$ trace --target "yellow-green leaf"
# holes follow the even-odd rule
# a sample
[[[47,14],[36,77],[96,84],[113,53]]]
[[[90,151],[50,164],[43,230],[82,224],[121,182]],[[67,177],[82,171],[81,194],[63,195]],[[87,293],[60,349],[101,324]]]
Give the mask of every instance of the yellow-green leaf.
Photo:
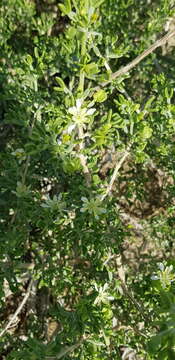
[[[86,65],[85,64],[84,69],[87,75],[93,75],[99,72],[99,70],[97,64],[93,63],[91,63]]]
[[[94,97],[94,101],[96,102],[100,102],[100,103],[105,101],[107,99],[107,95],[105,91],[102,89],[100,90],[99,91],[95,93],[93,97]]]

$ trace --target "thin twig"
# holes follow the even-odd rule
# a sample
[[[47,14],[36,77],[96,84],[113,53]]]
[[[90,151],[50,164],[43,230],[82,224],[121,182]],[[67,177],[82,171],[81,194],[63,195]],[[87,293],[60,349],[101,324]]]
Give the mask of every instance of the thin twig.
[[[91,175],[87,165],[86,159],[84,155],[82,154],[80,154],[78,155],[83,169],[83,172],[85,176],[87,186],[90,187],[91,181]]]
[[[78,136],[80,141],[81,141],[79,145],[79,152],[78,156],[80,160],[83,170],[83,171],[85,178],[87,186],[88,187],[90,187],[91,181],[91,174],[87,165],[87,163],[86,158],[82,152],[82,151],[84,148],[84,144],[83,140],[84,138],[84,134],[82,126],[79,126],[78,129]]]
[[[117,71],[111,74],[110,79],[101,83],[101,84],[93,89],[93,94],[95,90],[96,91],[100,90],[101,87],[104,87],[110,83],[117,78],[127,73],[138,64],[146,57],[150,54],[155,51],[155,49],[161,46],[167,42],[171,37],[175,36],[175,30],[172,31],[168,32],[167,34],[158,40],[152,45],[127,65],[121,68]]]
[[[102,195],[101,200],[102,202],[110,192],[118,174],[119,170],[127,157],[128,157],[129,153],[129,150],[131,146],[130,144],[127,149],[124,153],[122,157],[118,163],[116,164],[115,169],[111,178],[109,185],[107,187],[106,192]]]
[[[30,295],[31,288],[33,284],[33,279],[31,279],[29,284],[25,295],[21,303],[18,307],[14,314],[3,330],[1,331],[0,336],[1,337],[5,334],[10,327],[15,321],[18,315],[21,311]]]

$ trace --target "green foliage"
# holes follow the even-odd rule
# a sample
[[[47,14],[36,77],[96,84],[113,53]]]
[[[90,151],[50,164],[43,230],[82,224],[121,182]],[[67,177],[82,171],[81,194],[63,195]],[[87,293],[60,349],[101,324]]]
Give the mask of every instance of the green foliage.
[[[1,50],[0,73],[1,98],[0,115],[0,161],[1,165],[0,190],[1,215],[0,220],[0,277],[1,329],[0,358],[9,360],[72,359],[88,360],[127,359],[130,354],[138,359],[174,359],[175,338],[174,327],[174,217],[174,143],[175,115],[174,94],[175,78],[173,68],[169,66],[173,58],[174,48],[163,56],[159,48],[130,72],[112,81],[111,74],[131,61],[163,33],[166,20],[174,16],[174,8],[171,1],[164,0],[151,2],[143,0],[138,3],[132,0],[67,0],[60,2],[53,0],[2,0],[0,6],[0,38]],[[23,296],[29,289],[28,299],[10,327],[3,331],[22,301]],[[33,278],[32,290],[27,288]],[[146,252],[141,250],[147,244]]]

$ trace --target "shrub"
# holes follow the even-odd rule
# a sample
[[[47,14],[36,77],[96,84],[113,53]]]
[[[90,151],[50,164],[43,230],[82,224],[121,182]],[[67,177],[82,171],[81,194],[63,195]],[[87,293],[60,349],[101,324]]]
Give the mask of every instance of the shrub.
[[[132,0],[69,0],[59,3],[55,0],[30,1],[24,0],[2,0],[0,5],[1,51],[1,109],[0,113],[1,207],[1,249],[0,253],[1,271],[1,334],[0,350],[2,359],[24,359],[28,360],[51,359],[173,359],[175,342],[174,331],[174,188],[174,86],[175,78],[172,66],[174,51],[171,29],[165,39],[157,42],[163,35],[168,25],[173,22],[174,8],[172,2],[163,0],[151,2],[143,0],[138,3]],[[142,62],[140,56],[147,47],[149,56],[145,56]]]

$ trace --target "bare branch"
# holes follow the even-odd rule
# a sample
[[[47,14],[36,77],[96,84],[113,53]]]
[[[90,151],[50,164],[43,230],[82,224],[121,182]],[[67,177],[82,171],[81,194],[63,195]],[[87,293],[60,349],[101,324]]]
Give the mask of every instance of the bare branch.
[[[96,91],[100,90],[101,87],[104,87],[110,83],[117,78],[127,73],[138,64],[146,57],[150,54],[155,51],[155,49],[165,44],[168,40],[174,36],[175,36],[175,30],[168,32],[167,34],[158,40],[141,54],[138,56],[132,61],[127,65],[121,68],[117,71],[112,74],[111,75],[110,79],[101,83],[100,85],[93,89],[93,94],[95,90]]]
[[[110,192],[112,189],[112,187],[118,175],[119,170],[123,164],[125,160],[128,156],[129,154],[129,150],[131,146],[130,144],[125,152],[124,152],[122,157],[118,163],[116,164],[115,169],[111,178],[110,182],[107,187],[106,192],[102,195],[101,200],[102,202]]]

